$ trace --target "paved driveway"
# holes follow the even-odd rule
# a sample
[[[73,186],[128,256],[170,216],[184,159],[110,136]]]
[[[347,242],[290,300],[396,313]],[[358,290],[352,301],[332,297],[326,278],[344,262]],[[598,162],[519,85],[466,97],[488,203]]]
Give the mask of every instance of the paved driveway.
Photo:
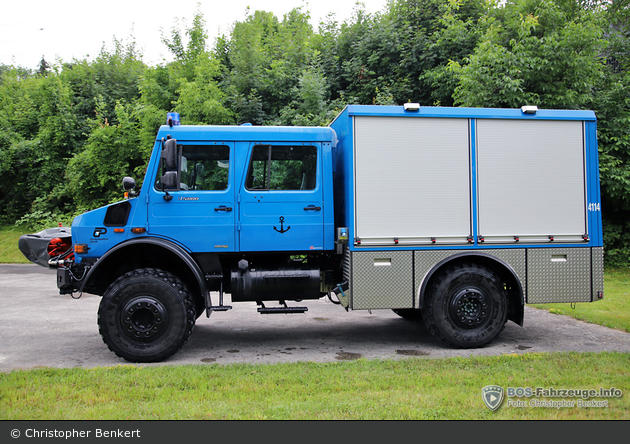
[[[381,358],[404,359],[410,356],[440,357],[490,355],[513,353],[571,351],[613,351],[630,352],[630,333],[610,329],[527,307],[525,314],[525,328],[509,322],[498,338],[482,349],[458,350],[449,348],[432,338],[423,325],[403,320],[389,310],[361,311],[347,311],[325,299],[301,302],[310,309],[305,314],[258,314],[256,303],[235,303],[230,311],[213,313],[210,318],[199,317],[192,337],[182,350],[162,364],[241,363],[270,363],[304,361],[326,362],[363,357],[368,359]],[[55,271],[31,264],[25,265],[0,265],[0,370],[42,367],[81,367],[112,366],[128,363],[110,352],[99,336],[96,317],[100,297],[85,294],[79,300],[57,293]]]

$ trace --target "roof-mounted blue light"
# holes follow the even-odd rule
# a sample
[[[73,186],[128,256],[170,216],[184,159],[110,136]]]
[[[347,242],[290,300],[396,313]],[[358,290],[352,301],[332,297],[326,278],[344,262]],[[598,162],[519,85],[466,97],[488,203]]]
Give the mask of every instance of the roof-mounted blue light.
[[[171,128],[175,125],[180,125],[180,117],[179,113],[172,112],[168,112],[170,113],[167,113],[167,123]]]

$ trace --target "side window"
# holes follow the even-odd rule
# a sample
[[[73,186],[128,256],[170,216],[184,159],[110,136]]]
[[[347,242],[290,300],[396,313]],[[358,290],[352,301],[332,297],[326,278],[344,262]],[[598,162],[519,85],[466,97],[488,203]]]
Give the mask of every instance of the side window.
[[[218,191],[227,189],[228,185],[229,159],[229,147],[224,145],[183,145],[182,154],[181,179],[181,191],[203,190],[210,191]]]
[[[317,165],[317,148],[313,146],[278,146],[260,145],[254,147],[248,171],[246,186],[247,190],[312,190],[316,188]]]

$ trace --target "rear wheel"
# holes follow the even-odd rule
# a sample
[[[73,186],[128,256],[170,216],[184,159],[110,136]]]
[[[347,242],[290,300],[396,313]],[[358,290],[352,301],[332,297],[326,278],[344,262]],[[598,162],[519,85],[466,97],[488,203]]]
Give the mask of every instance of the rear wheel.
[[[115,354],[131,362],[158,362],[170,357],[182,347],[191,335],[195,322],[196,316],[193,298],[182,281],[170,273],[158,269],[146,268],[129,272],[117,279],[106,291],[99,306],[98,317],[99,331],[104,341]]]
[[[438,275],[430,284],[424,299],[424,305],[423,316],[427,327],[433,335],[450,345],[462,348],[474,348],[483,346],[496,337],[502,330],[507,320],[507,298],[500,279],[490,269],[474,264],[463,264],[451,267]]]

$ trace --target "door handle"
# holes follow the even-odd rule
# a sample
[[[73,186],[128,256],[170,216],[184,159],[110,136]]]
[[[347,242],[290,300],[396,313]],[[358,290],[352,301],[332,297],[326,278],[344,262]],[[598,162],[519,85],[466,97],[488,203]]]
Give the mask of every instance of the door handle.
[[[216,211],[230,212],[232,211],[232,207],[227,207],[222,205],[213,209]]]
[[[310,206],[304,207],[305,212],[306,211],[320,211],[321,209],[321,207],[312,205],[308,205]]]

